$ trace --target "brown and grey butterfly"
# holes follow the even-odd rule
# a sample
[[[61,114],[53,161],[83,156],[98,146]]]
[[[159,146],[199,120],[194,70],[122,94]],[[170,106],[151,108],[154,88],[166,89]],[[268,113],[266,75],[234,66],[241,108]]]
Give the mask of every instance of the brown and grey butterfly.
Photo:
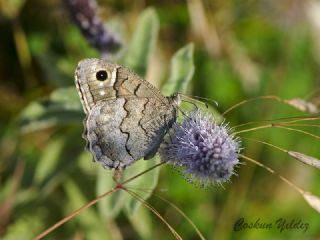
[[[85,129],[84,136],[87,142],[87,149],[94,155],[94,160],[100,162],[104,167],[109,168],[122,169],[141,158],[148,159],[152,158],[157,151],[161,143],[166,132],[176,120],[177,109],[180,103],[180,99],[179,95],[174,95],[170,97],[165,97],[152,85],[127,68],[120,65],[97,59],[86,59],[79,62],[75,75],[76,84],[84,110],[87,116],[84,122]]]

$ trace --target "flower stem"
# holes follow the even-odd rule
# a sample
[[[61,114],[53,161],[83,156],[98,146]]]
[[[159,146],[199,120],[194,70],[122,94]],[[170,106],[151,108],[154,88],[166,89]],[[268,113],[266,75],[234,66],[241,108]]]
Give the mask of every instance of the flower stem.
[[[63,224],[76,216],[82,212],[82,211],[87,209],[105,197],[112,194],[113,193],[119,191],[117,190],[123,189],[123,186],[128,183],[132,181],[142,175],[164,164],[164,162],[161,162],[151,167],[132,177],[122,182],[117,184],[114,188],[107,192],[99,196],[85,205],[80,208],[58,222],[53,225],[49,228],[44,231],[35,238],[35,240],[40,240],[51,232],[53,231]]]

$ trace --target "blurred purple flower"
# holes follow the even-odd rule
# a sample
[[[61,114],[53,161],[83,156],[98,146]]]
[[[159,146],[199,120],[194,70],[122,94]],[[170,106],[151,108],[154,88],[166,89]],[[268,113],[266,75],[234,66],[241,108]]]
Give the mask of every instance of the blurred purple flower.
[[[234,174],[234,167],[239,163],[238,156],[240,149],[240,144],[239,139],[233,136],[226,125],[217,125],[212,116],[208,113],[203,113],[197,110],[187,114],[182,123],[175,123],[172,128],[170,135],[163,145],[161,147],[159,151],[162,161],[164,161],[175,166],[180,166],[190,179],[189,180],[198,182],[202,185],[214,184],[216,183],[220,184],[229,180],[232,174]]]
[[[101,20],[97,15],[97,5],[95,0],[67,0],[66,5],[69,11],[70,16],[81,31],[83,35],[87,40],[89,42],[90,46],[96,48],[103,56],[116,51],[120,48],[121,44],[118,38],[109,32],[104,26]]]

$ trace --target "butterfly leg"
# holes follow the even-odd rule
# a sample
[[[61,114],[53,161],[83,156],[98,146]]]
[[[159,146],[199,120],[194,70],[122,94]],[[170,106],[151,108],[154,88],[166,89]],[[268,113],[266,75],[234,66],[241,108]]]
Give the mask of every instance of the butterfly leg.
[[[123,173],[122,169],[115,169],[113,176],[113,179],[115,183],[120,183],[122,180],[123,176],[122,172]]]

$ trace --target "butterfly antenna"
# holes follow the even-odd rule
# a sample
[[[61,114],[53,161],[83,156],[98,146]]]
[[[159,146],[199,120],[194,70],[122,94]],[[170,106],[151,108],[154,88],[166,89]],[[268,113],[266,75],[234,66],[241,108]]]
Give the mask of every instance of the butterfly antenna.
[[[200,104],[206,106],[204,107],[208,109],[208,104],[204,102],[200,101],[196,99],[189,98],[185,96],[184,97],[189,99],[190,99],[190,100],[182,99],[183,102],[185,102],[189,103],[193,105],[198,109],[198,107],[193,101],[195,101]],[[191,99],[192,101],[190,101]]]
[[[191,121],[191,118],[178,106],[177,108],[179,109],[183,116],[190,119]],[[189,101],[183,100],[184,101],[192,104],[193,106],[194,104],[195,110],[198,110],[199,109],[197,105],[194,103]]]
[[[184,94],[181,93],[180,95],[184,97],[198,102],[202,104],[205,104],[206,107],[208,108],[208,107],[207,103],[202,102],[201,100],[205,100],[205,101],[209,102],[218,107],[218,102],[212,99],[198,96],[191,96]]]

